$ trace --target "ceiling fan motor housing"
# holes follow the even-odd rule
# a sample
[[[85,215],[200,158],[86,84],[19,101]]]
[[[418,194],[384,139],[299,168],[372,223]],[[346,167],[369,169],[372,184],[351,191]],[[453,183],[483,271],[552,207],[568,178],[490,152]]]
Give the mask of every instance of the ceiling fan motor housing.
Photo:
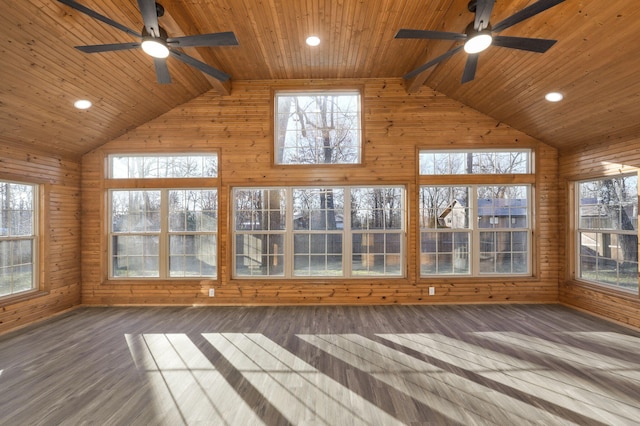
[[[159,3],[156,2],[155,4],[157,16],[160,17],[164,16],[165,10],[163,6]]]
[[[143,27],[141,31],[143,39],[149,39],[151,38],[156,39],[160,39],[166,42],[167,37],[168,39],[168,35],[167,33],[163,28],[159,26],[158,28],[160,35],[159,37],[154,37],[153,35],[149,34],[146,28],[147,27]]]

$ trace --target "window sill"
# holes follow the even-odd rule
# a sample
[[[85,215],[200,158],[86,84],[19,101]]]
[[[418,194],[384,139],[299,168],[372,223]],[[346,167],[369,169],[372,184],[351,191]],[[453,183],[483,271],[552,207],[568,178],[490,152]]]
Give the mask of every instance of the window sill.
[[[210,278],[202,277],[186,278],[182,277],[169,279],[163,278],[150,278],[139,278],[135,279],[127,278],[112,278],[106,279],[100,284],[105,285],[110,285],[119,286],[128,285],[163,286],[171,286],[188,285],[201,284],[208,285],[219,282],[219,278]]]

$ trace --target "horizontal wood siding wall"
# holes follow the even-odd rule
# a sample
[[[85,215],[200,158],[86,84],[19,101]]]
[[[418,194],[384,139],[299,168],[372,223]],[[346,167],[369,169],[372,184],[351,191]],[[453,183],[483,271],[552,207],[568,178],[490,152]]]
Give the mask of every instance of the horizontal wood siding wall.
[[[0,179],[16,180],[27,183],[40,184],[43,191],[41,200],[45,205],[41,207],[41,238],[40,288],[32,293],[0,298],[0,333],[40,320],[79,304],[81,291],[80,275],[80,162],[35,153],[27,147],[6,143],[0,137]]]
[[[640,139],[606,142],[597,146],[593,146],[561,153],[559,161],[560,193],[561,201],[559,205],[562,209],[561,213],[566,219],[564,225],[566,231],[559,234],[563,237],[560,254],[563,266],[559,291],[559,298],[562,303],[623,323],[640,328],[640,296],[599,287],[575,280],[575,250],[573,246],[573,229],[568,210],[571,194],[570,187],[577,180],[607,176],[614,176],[620,173],[637,172],[640,167]]]
[[[278,81],[234,82],[232,96],[222,97],[209,93],[191,101],[105,145],[83,157],[83,237],[82,254],[83,276],[83,304],[323,304],[438,303],[529,302],[556,302],[559,270],[556,239],[559,227],[557,207],[557,151],[550,147],[427,88],[418,93],[408,95],[400,79],[374,80],[346,81]],[[235,186],[268,185],[313,185],[324,182],[339,184],[406,184],[409,213],[407,246],[408,258],[406,279],[250,280],[231,280],[230,189]],[[506,277],[502,279],[420,279],[416,252],[418,237],[417,208],[417,149],[422,148],[516,148],[531,147],[536,151],[535,207],[534,278]],[[219,279],[212,281],[115,281],[107,279],[107,256],[104,167],[106,155],[119,152],[166,152],[215,150],[220,153]],[[279,88],[335,88],[337,84],[362,88],[364,96],[364,141],[363,164],[355,167],[282,167],[273,165],[273,144],[272,115],[273,91]],[[216,287],[215,298],[207,298],[208,287]],[[436,287],[436,296],[428,296],[428,286]]]

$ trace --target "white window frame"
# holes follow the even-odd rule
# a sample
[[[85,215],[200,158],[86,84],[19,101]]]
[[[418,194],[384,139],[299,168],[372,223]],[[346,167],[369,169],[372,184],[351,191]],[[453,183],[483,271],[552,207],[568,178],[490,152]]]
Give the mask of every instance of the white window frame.
[[[574,184],[574,191],[575,232],[574,236],[575,256],[575,279],[582,281],[601,287],[638,295],[640,290],[638,284],[638,268],[631,274],[634,279],[635,285],[628,288],[622,285],[621,282],[624,277],[621,273],[620,269],[620,262],[603,256],[598,256],[599,251],[597,247],[604,239],[602,235],[608,234],[614,236],[619,236],[626,235],[638,237],[638,212],[637,195],[635,196],[636,202],[631,220],[636,229],[628,230],[603,226],[590,228],[582,226],[580,185],[587,183],[614,179],[619,178],[636,177],[636,195],[638,192],[638,185],[640,185],[640,179],[637,173],[626,173],[621,175],[605,176],[577,181]],[[583,234],[594,234],[598,235],[595,239],[596,251],[595,249],[596,256],[594,256],[595,278],[584,276],[582,268],[582,256]],[[616,283],[597,279],[598,276],[601,271],[599,267],[599,258],[606,262],[616,262]],[[619,249],[616,246],[614,250]]]
[[[489,184],[443,185],[420,185],[420,189],[430,187],[438,187],[442,188],[451,187],[467,188],[469,197],[468,216],[468,228],[444,228],[436,225],[432,227],[420,226],[420,230],[418,254],[420,258],[420,278],[433,278],[446,276],[453,277],[479,277],[532,276],[532,246],[533,242],[532,217],[532,186],[528,184],[501,185]],[[478,187],[511,186],[525,187],[527,196],[527,215],[525,228],[489,227],[479,227]],[[527,238],[526,258],[527,266],[526,271],[518,272],[481,272],[482,255],[481,246],[481,234],[487,232],[500,232],[505,233],[526,232]],[[423,246],[423,233],[441,233],[464,234],[468,235],[468,252],[462,252],[460,256],[466,256],[468,272],[446,272],[424,273],[422,268]],[[452,253],[452,268],[455,268],[455,249]],[[490,217],[490,223],[495,222],[494,217]],[[437,269],[440,264],[435,264]],[[513,254],[513,250],[508,253]]]
[[[235,279],[299,279],[364,278],[368,279],[377,278],[385,279],[394,278],[405,278],[406,271],[406,187],[402,185],[391,185],[385,186],[369,185],[340,186],[336,185],[320,185],[322,186],[278,187],[239,187],[233,188],[231,197],[232,203],[232,274]],[[360,189],[362,188],[397,188],[401,190],[401,229],[352,229],[351,222],[351,189]],[[343,223],[341,229],[323,230],[295,229],[294,222],[293,191],[299,190],[330,189],[344,189]],[[342,258],[342,274],[318,275],[302,275],[294,271],[294,240],[296,235],[312,235],[315,234],[325,235],[330,234],[340,235],[342,239],[342,249],[340,254]],[[253,191],[284,191],[284,209],[285,225],[280,229],[245,229],[237,223],[237,216],[236,191]],[[352,253],[353,249],[354,234],[366,234],[371,235],[378,234],[399,235],[399,253],[380,253],[384,258],[384,268],[387,267],[388,256],[398,255],[398,273],[380,274],[354,269],[353,256],[362,256],[362,253]],[[280,236],[284,246],[278,250],[277,256],[267,252],[270,262],[284,262],[277,275],[257,274],[239,274],[237,264],[239,255],[238,248],[238,241],[242,239],[244,247],[251,246],[244,241],[257,234],[262,235],[276,235]],[[264,209],[260,212],[270,211]]]
[[[217,188],[167,188],[157,189],[146,188],[142,189],[109,189],[109,237],[108,241],[109,251],[109,278],[114,280],[145,279],[216,279],[218,272],[218,230],[217,223],[214,231],[170,231],[169,226],[169,192],[174,191],[192,190],[197,191],[203,190],[217,192]],[[113,192],[132,192],[155,191],[160,192],[160,229],[155,231],[123,232],[114,232],[113,227]],[[214,267],[215,273],[210,275],[171,275],[170,264],[171,255],[169,243],[171,236],[187,235],[196,237],[211,236],[214,240]],[[144,275],[140,276],[116,275],[114,268],[114,237],[130,237],[129,236],[158,237],[158,275]]]
[[[31,201],[32,209],[32,233],[29,235],[15,235],[17,236],[8,235],[8,231],[0,234],[0,242],[7,242],[11,244],[16,242],[25,241],[31,241],[31,258],[30,262],[31,266],[31,282],[29,288],[15,290],[15,277],[12,269],[10,275],[9,285],[10,291],[4,294],[0,294],[0,298],[11,297],[39,289],[39,238],[40,232],[39,209],[40,185],[29,183],[2,179],[0,183],[7,184],[11,187],[13,185],[20,185],[32,187],[32,197]],[[11,268],[18,266],[13,264],[13,258],[14,252],[10,253],[11,259],[6,267]]]
[[[219,215],[219,183],[218,178],[219,156],[217,152],[196,152],[192,153],[113,153],[108,155],[106,164],[107,194],[107,231],[108,279],[116,281],[133,280],[190,280],[217,279],[219,275],[219,226],[217,222]],[[160,191],[160,229],[156,231],[138,232],[114,232],[113,227],[113,191]],[[169,191],[191,191],[214,191],[217,196],[215,231],[169,231]],[[114,269],[114,252],[113,241],[115,236],[158,236],[158,275],[146,276],[128,276],[116,275]],[[196,238],[211,236],[215,245],[213,249],[214,273],[210,275],[171,275],[169,244],[170,236],[192,235]],[[134,174],[131,178],[130,162],[142,160],[145,167],[148,163],[165,164],[163,161],[179,160],[184,159],[189,160],[187,169],[178,169],[179,173],[172,172],[169,167],[154,169],[147,175]],[[117,172],[118,162],[123,162],[127,165]],[[161,169],[167,172],[157,171]],[[195,162],[195,167],[191,164]]]
[[[332,166],[339,165],[348,165],[361,164],[363,143],[362,95],[360,90],[350,89],[337,89],[333,90],[319,90],[315,91],[293,90],[280,90],[274,93],[274,164],[283,165],[315,165],[313,166],[326,165]],[[351,149],[357,150],[357,153],[352,161],[334,161],[330,162],[320,161],[320,153],[318,152],[314,160],[300,161],[286,160],[285,150],[291,150],[286,147],[287,143],[286,141],[287,135],[280,135],[280,125],[279,120],[282,118],[279,112],[279,102],[281,98],[290,97],[308,98],[316,96],[356,96],[357,111],[349,111],[348,114],[352,114],[356,116],[354,122],[358,128],[350,128],[350,132],[355,134],[355,142]],[[312,133],[318,131],[311,126],[307,125],[304,131]],[[299,128],[284,133],[296,134],[301,133],[303,129]],[[331,131],[334,136],[336,132],[343,129],[337,129],[334,122]],[[301,137],[297,135],[295,141],[291,141],[296,147]],[[304,136],[305,140],[310,141],[310,137]],[[297,148],[291,151],[298,152]],[[294,114],[288,113],[289,117]],[[300,121],[298,118],[294,123]],[[286,123],[290,123],[288,118]],[[318,151],[322,149],[317,148]]]

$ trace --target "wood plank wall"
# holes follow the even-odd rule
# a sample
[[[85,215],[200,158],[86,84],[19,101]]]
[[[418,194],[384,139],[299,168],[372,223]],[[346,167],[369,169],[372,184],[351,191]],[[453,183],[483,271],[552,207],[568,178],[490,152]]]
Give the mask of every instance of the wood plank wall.
[[[640,328],[640,297],[636,294],[630,294],[588,284],[574,279],[575,252],[572,243],[573,226],[568,211],[572,195],[571,188],[576,180],[613,176],[621,173],[636,172],[640,169],[640,139],[636,138],[631,140],[608,142],[593,146],[561,153],[559,162],[560,202],[561,213],[565,220],[564,224],[565,232],[561,232],[562,239],[560,247],[560,254],[563,266],[559,290],[559,298],[562,303],[629,325]]]
[[[40,200],[44,203],[41,220],[42,226],[41,238],[40,288],[31,293],[5,297],[0,299],[0,333],[43,319],[72,307],[80,303],[80,231],[80,161],[52,157],[51,155],[35,153],[30,147],[21,146],[5,141],[0,136],[0,178],[41,185],[43,192]]]
[[[413,303],[557,302],[559,268],[556,239],[559,230],[557,166],[557,150],[427,88],[408,96],[401,79],[386,80],[371,79],[347,81],[234,81],[231,97],[220,97],[210,92],[169,112],[90,153],[83,156],[82,197],[83,236],[82,243],[82,301],[86,304],[370,304]],[[405,184],[408,189],[409,213],[407,277],[400,279],[342,280],[231,280],[229,199],[230,187],[242,185],[313,185],[319,182],[342,184]],[[533,148],[536,154],[534,264],[535,276],[530,278],[478,279],[419,279],[416,250],[418,237],[417,210],[417,148]],[[220,252],[219,279],[212,281],[111,281],[107,279],[107,256],[104,167],[106,155],[119,152],[166,152],[216,150],[220,154],[219,233]],[[334,88],[338,85],[363,88],[364,98],[364,146],[363,165],[355,167],[315,168],[273,166],[272,105],[273,91],[279,88]],[[206,297],[209,286],[216,289],[215,298]],[[436,286],[436,296],[428,296],[428,286]]]

